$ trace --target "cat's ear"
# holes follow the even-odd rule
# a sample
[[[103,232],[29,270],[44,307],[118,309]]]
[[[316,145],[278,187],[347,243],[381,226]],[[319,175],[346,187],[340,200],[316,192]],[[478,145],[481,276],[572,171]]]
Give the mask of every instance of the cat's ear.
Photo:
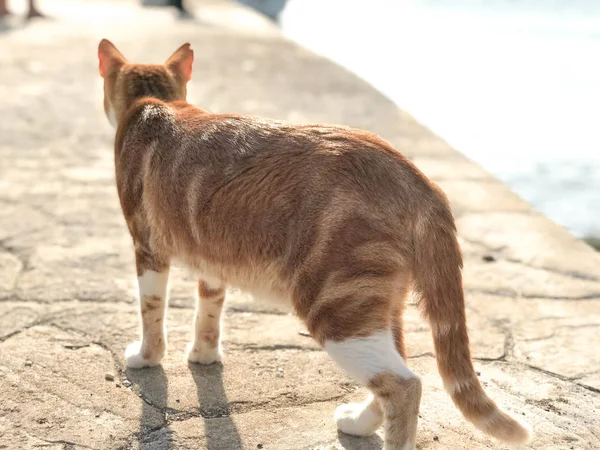
[[[106,39],[102,39],[98,48],[99,70],[100,75],[103,77],[119,69],[122,65],[126,64],[127,60],[117,48],[111,42]]]
[[[165,65],[169,70],[180,77],[184,82],[188,82],[191,78],[192,72],[192,68],[194,57],[194,53],[189,43],[186,43],[175,51],[172,56],[168,59]]]

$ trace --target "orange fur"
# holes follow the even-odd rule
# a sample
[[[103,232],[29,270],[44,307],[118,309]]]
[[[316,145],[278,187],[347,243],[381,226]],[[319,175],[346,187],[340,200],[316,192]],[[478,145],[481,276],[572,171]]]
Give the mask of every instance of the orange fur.
[[[104,39],[99,46],[100,72],[105,80],[105,108],[118,122],[115,144],[116,181],[122,209],[135,245],[138,275],[163,270],[176,257],[212,280],[271,296],[288,298],[316,341],[340,343],[390,330],[399,354],[405,356],[401,317],[406,296],[413,284],[423,311],[431,323],[440,373],[453,399],[466,418],[491,435],[509,442],[526,441],[527,429],[498,409],[481,388],[470,360],[461,276],[462,261],[449,204],[442,191],[387,142],[366,131],[330,125],[299,125],[233,114],[212,114],[185,103],[186,83],[190,78],[194,53],[186,43],[163,66],[130,64],[114,46]],[[391,449],[414,445],[421,386],[419,380],[385,372],[370,379],[369,387],[378,398],[368,407],[377,412],[380,404],[387,420],[386,445]],[[203,339],[213,348],[218,344],[218,319],[225,291],[200,281],[195,341],[189,359],[207,363],[219,357],[201,344]]]

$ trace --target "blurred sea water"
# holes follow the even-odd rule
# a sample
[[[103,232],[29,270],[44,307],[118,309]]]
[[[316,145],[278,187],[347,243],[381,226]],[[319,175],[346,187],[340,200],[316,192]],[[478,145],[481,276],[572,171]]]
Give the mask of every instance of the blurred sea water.
[[[336,61],[364,78],[452,145],[502,180],[539,210],[577,235],[600,235],[600,1],[578,0],[290,0],[279,18],[284,34],[305,46]]]

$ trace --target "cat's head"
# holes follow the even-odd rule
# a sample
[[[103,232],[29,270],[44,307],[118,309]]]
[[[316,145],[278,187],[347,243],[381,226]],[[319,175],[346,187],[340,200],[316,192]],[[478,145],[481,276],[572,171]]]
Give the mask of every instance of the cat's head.
[[[146,97],[153,97],[167,102],[179,100],[186,100],[187,91],[186,86],[191,77],[193,60],[194,55],[189,43],[183,45],[162,65],[135,64],[129,63],[123,55],[110,41],[103,39],[98,47],[99,71],[104,80],[104,108],[109,121],[116,127],[126,111],[136,100]]]

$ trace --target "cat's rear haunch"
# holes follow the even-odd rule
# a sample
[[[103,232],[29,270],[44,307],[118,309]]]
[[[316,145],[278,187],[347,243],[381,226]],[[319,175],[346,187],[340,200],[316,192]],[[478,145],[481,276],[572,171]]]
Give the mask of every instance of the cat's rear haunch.
[[[312,336],[351,377],[374,393],[364,404],[340,405],[335,415],[339,430],[353,435],[371,435],[385,422],[385,449],[414,449],[422,383],[407,366],[402,331],[402,315],[407,294],[412,290],[418,295],[420,308],[431,325],[439,371],[450,396],[466,418],[483,431],[505,442],[524,443],[530,438],[530,429],[503,412],[483,391],[471,363],[461,276],[462,260],[453,218],[446,196],[409,161],[380,137],[364,131],[338,126],[292,124],[234,114],[213,114],[186,103],[186,84],[191,78],[193,54],[188,43],[179,48],[164,65],[131,64],[107,39],[99,43],[99,65],[104,84],[106,114],[117,128],[115,143],[116,182],[123,212],[134,243],[139,286],[143,332],[141,342],[130,345],[126,351],[127,367],[140,368],[159,364],[166,351],[165,314],[169,265],[175,258],[200,273],[194,337],[188,349],[189,361],[208,364],[220,360],[220,317],[227,286],[234,286],[257,295],[280,298],[291,305]]]

